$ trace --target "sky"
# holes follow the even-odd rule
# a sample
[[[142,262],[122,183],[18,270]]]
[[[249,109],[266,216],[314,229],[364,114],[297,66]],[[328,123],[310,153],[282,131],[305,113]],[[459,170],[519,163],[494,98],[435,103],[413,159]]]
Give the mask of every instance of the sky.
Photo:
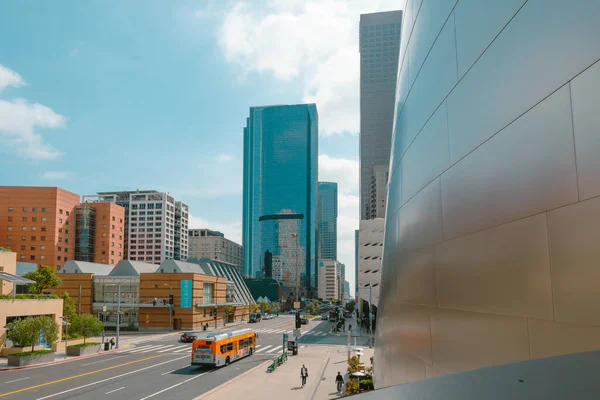
[[[359,73],[358,24],[361,13],[399,9],[401,0],[266,0],[246,1],[133,0],[117,2],[70,0],[55,2],[24,0],[0,5],[0,185],[58,186],[84,196],[100,191],[154,189],[170,193],[190,206],[190,227],[219,230],[234,241],[241,243],[243,128],[251,106],[275,104],[316,103],[319,114],[319,180],[339,182],[338,257],[346,266],[346,277],[354,294],[354,232],[359,222]]]

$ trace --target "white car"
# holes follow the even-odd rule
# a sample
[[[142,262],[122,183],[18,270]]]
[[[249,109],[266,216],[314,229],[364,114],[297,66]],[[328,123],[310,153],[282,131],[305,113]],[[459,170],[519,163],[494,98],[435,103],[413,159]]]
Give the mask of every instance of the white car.
[[[267,320],[273,319],[274,317],[273,315],[269,314],[265,315],[262,319]]]

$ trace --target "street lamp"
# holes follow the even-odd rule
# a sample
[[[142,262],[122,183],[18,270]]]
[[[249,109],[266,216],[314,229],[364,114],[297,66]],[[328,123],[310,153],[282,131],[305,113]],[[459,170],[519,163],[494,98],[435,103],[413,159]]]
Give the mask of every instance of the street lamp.
[[[165,283],[164,286],[170,287],[169,288],[169,327],[170,333],[172,330],[172,312],[173,304],[171,304],[171,301],[173,294],[172,295],[173,290],[171,286]]]
[[[296,302],[299,302],[299,264],[298,253],[299,241],[299,237],[297,233],[292,233],[292,237],[296,239]]]
[[[65,333],[65,358],[67,358],[68,339],[68,326],[70,325],[69,318],[68,316],[61,316],[63,317],[59,317],[63,320],[61,324],[65,325],[66,332]]]

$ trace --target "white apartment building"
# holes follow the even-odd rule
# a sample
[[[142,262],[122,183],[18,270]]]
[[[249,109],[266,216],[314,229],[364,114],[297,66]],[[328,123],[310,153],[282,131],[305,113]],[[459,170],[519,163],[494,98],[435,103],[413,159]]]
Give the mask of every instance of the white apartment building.
[[[341,280],[342,264],[335,260],[319,260],[318,280],[318,297],[324,301],[335,300],[342,300],[341,295],[341,285],[343,284]]]
[[[205,258],[228,263],[234,266],[241,275],[243,266],[243,247],[237,243],[224,237],[223,233],[217,231],[213,231],[209,229],[189,229],[188,233],[189,247],[188,259],[200,259]]]
[[[185,261],[188,257],[188,222],[189,210],[187,205],[181,201],[177,201],[168,193],[151,190],[143,191],[100,192],[95,196],[84,196],[83,201],[113,202],[126,208],[125,245],[125,259],[150,263],[159,264],[166,259],[172,259]]]

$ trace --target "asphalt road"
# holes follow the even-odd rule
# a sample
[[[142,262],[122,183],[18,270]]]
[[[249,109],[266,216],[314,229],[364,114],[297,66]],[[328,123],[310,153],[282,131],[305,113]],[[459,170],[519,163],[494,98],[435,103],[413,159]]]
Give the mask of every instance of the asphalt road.
[[[254,329],[259,335],[255,354],[218,369],[203,368],[190,365],[191,345],[178,342],[178,337],[173,335],[155,340],[150,339],[120,351],[44,367],[11,371],[0,372],[0,398],[20,400],[29,399],[41,400],[82,399],[122,399],[135,400],[158,399],[176,399],[181,400],[192,399],[232,379],[267,360],[274,358],[282,353],[282,336],[285,331],[292,332],[294,321],[293,316],[281,316],[276,318],[242,326]],[[327,321],[310,321],[309,325],[303,325],[303,334],[299,344],[319,343],[327,339],[327,332],[331,326]]]

